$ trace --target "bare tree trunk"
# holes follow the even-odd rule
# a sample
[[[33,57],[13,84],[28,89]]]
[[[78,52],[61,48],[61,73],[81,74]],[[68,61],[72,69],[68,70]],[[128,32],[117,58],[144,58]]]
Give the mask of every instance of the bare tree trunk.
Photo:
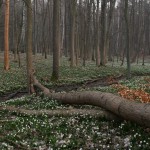
[[[71,62],[70,66],[73,67],[76,65],[75,60],[75,21],[76,15],[75,17],[76,13],[76,0],[72,0],[71,3],[71,49],[70,54],[71,58],[70,56],[71,60]]]
[[[35,0],[33,1],[34,9],[33,8],[34,13],[33,11],[34,16],[33,29],[34,27],[33,38],[33,53],[35,56],[36,52],[37,45],[36,38],[36,17],[37,7],[36,2],[37,4],[37,0]]]
[[[42,27],[43,25],[42,34],[42,45],[44,46],[42,46],[45,59],[47,59],[47,54],[46,41],[45,31],[46,19],[48,11],[48,5],[49,5],[47,1],[46,11],[45,8],[45,1],[44,0],[42,1],[43,9],[43,22]]]
[[[17,11],[16,0],[14,0],[14,61],[17,62],[18,61],[17,58],[17,43],[18,39],[17,26]]]
[[[17,49],[18,63],[19,67],[21,67],[21,63],[20,50],[19,50],[21,43],[20,45],[22,36],[23,28],[23,24],[24,10],[24,4],[22,1],[22,11],[20,24],[19,31],[17,39]]]
[[[61,3],[61,28],[62,26],[61,31],[61,50],[62,56],[64,51],[64,47],[65,43],[64,45],[65,39],[65,7],[66,3],[65,5],[66,1],[67,0],[62,0]]]
[[[91,55],[92,57],[91,48],[91,24],[92,26],[91,22],[92,14],[91,16],[92,8],[92,0],[88,0],[87,3],[87,9],[86,7],[87,10],[86,15],[87,13],[86,17],[87,15],[86,25],[87,23],[86,36],[86,40],[85,38],[86,42],[86,48],[85,46],[86,50],[86,56],[87,54],[86,58],[89,60],[93,59],[92,58]]]
[[[100,66],[100,37],[99,39],[100,35],[100,28],[99,30],[100,26],[99,23],[100,25],[99,18],[99,0],[97,0],[97,12],[96,16],[97,24],[97,31],[96,36],[97,34],[96,43],[96,66]]]
[[[14,61],[17,62],[18,62],[18,66],[21,67],[21,60],[20,56],[19,47],[21,39],[22,30],[23,26],[23,15],[24,9],[23,2],[20,3],[22,4],[18,6],[21,8],[20,14],[21,12],[21,14],[18,18],[18,11],[17,7],[18,8],[17,2],[18,1],[14,0],[14,10],[13,10],[14,12],[13,19],[14,17],[13,21],[14,25],[13,29],[14,27],[13,33],[14,31],[13,35],[14,39],[14,48],[13,46],[14,52]]]
[[[86,115],[94,116],[92,117],[98,117],[105,118],[109,120],[117,120],[115,121],[121,120],[120,118],[113,114],[105,110],[100,108],[94,109],[78,109],[72,108],[64,109],[48,110],[31,110],[20,108],[19,108],[12,106],[0,106],[0,110],[7,110],[11,112],[15,112],[20,114],[29,115],[42,115],[44,114],[50,116],[48,117],[61,116],[67,117],[71,116]]]
[[[105,64],[105,44],[106,30],[106,8],[107,4],[106,0],[102,0],[101,5],[101,45],[100,49],[101,55],[100,53],[101,58],[100,61],[100,65],[104,66]]]
[[[26,35],[27,45],[26,55],[27,63],[27,72],[28,88],[28,92],[31,93],[29,94],[34,93],[33,80],[33,73],[32,58],[32,5],[31,0],[26,0],[27,12],[27,31]]]
[[[36,78],[34,78],[34,85],[38,87],[43,91],[45,95],[51,98],[59,101],[64,104],[69,104],[88,105],[92,105],[101,107],[107,110],[124,119],[136,122],[137,123],[145,126],[150,127],[150,105],[148,104],[140,103],[132,101],[127,100],[118,96],[108,93],[104,93],[91,91],[68,93],[52,93],[46,88],[42,85],[40,84]]]
[[[4,33],[4,70],[7,70],[5,71],[9,70],[9,66],[10,68],[9,63],[9,0],[6,0],[5,3],[5,18]]]
[[[127,65],[127,77],[130,78],[131,77],[131,73],[130,60],[130,51],[129,38],[130,38],[129,35],[129,28],[128,13],[128,0],[126,0],[125,3],[125,10],[124,14],[125,16],[126,30],[126,51]]]
[[[52,78],[51,76],[52,81],[54,81],[58,80],[59,76],[59,67],[60,51],[60,25],[59,27],[60,23],[60,0],[53,0],[54,5],[53,8],[54,6],[53,11],[53,69]]]
[[[110,38],[110,34],[112,25],[112,21],[114,9],[116,2],[116,0],[111,0],[110,3],[110,8],[108,16],[108,23],[107,27],[108,25],[107,30],[105,38],[104,49],[104,63],[106,64],[108,60],[107,56],[108,54],[109,46]]]

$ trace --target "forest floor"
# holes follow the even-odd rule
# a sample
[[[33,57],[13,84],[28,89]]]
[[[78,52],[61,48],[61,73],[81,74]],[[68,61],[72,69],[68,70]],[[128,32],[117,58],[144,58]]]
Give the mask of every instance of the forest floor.
[[[52,150],[63,149],[78,150],[95,149],[99,150],[104,149],[109,150],[114,149],[149,150],[150,144],[150,129],[142,127],[134,123],[126,121],[110,121],[103,118],[95,117],[88,115],[69,116],[67,117],[57,116],[50,117],[44,113],[40,115],[30,115],[1,109],[1,107],[8,106],[28,110],[53,110],[72,109],[76,108],[81,109],[101,109],[93,106],[76,106],[63,105],[54,100],[52,100],[46,97],[39,91],[37,95],[28,95],[26,88],[26,71],[24,55],[22,55],[21,69],[19,68],[17,63],[11,60],[11,69],[7,72],[3,71],[3,59],[0,57],[0,136],[0,149],[12,149],[17,150],[26,149],[37,149],[42,150],[47,149]],[[51,57],[46,60],[39,55],[33,58],[37,77],[40,82],[53,91],[58,92],[68,92],[89,90],[113,93],[126,98],[129,100],[134,100],[142,102],[148,102],[150,91],[150,61],[147,57],[145,67],[140,64],[132,64],[132,78],[129,80],[126,79],[126,66],[120,66],[120,62],[111,62],[105,67],[95,67],[95,62],[87,62],[86,67],[79,66],[71,69],[66,58],[61,58],[60,79],[57,83],[52,83],[50,80],[52,69],[52,61]],[[138,95],[134,95],[134,93],[138,93]]]

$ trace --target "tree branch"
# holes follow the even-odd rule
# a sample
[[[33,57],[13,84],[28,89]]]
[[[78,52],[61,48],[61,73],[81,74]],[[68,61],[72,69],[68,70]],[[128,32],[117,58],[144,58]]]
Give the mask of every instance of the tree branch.
[[[37,115],[37,116],[45,114],[49,116],[49,117],[56,116],[68,116],[66,117],[70,116],[85,115],[89,115],[93,117],[99,117],[103,118],[103,117],[109,120],[120,120],[120,118],[115,115],[114,115],[111,113],[102,109],[77,109],[71,108],[65,109],[49,110],[29,110],[21,108],[17,108],[13,106],[4,106],[6,107],[2,106],[4,107],[0,107],[0,110],[7,110],[11,112],[14,112],[27,115]]]

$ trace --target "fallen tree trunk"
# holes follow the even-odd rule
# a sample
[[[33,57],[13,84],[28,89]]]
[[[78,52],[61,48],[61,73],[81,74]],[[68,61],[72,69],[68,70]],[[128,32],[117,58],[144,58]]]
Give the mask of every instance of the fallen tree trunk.
[[[80,92],[68,93],[52,93],[45,87],[41,84],[40,84],[36,78],[34,78],[34,85],[41,89],[45,95],[51,98],[59,101],[64,104],[69,104],[88,105],[99,106],[126,120],[129,120],[137,123],[141,125],[143,125],[147,127],[150,127],[150,104],[140,103],[132,101],[127,100],[118,96],[108,93],[97,92],[91,91]]]
[[[84,115],[89,115],[93,117],[98,117],[105,118],[109,120],[118,120],[116,121],[120,120],[120,118],[105,110],[101,109],[77,109],[71,108],[65,109],[49,110],[44,110],[46,109],[40,110],[31,110],[20,108],[19,108],[12,106],[2,106],[1,105],[0,110],[7,110],[11,112],[15,112],[20,114],[29,115],[37,115],[37,116],[45,114],[50,117],[57,116],[62,116],[66,117],[73,116],[81,115],[86,116]],[[4,120],[0,120],[0,122],[2,121]]]

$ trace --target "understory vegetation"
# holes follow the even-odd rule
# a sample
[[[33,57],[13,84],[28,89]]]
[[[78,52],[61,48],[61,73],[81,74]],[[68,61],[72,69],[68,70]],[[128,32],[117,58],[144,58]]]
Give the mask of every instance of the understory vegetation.
[[[0,109],[0,149],[4,150],[11,149],[47,149],[51,150],[60,149],[75,149],[79,150],[92,149],[118,149],[149,150],[150,144],[150,129],[142,127],[134,123],[126,121],[110,121],[105,118],[94,117],[89,115],[80,115],[68,117],[57,116],[50,117],[44,113],[41,115],[34,115],[22,114],[6,110]],[[51,68],[50,59],[45,60],[41,59],[41,55],[34,58],[36,72],[35,73],[40,82],[53,91],[60,92],[68,92],[89,90],[113,93],[117,94],[130,100],[134,100],[148,103],[150,98],[150,66],[148,63],[143,66],[139,63],[138,65],[133,64],[132,69],[132,78],[128,81],[125,76],[126,72],[125,66],[120,67],[120,63],[110,63],[104,67],[95,67],[95,63],[88,62],[86,67],[78,66],[80,67],[70,68],[66,58],[61,58],[60,79],[58,82],[54,83],[50,81]],[[28,95],[26,91],[26,69],[23,57],[22,60],[22,67],[18,68],[15,62],[11,63],[11,69],[7,72],[4,71],[0,72],[0,108],[3,106],[14,106],[17,108],[31,110],[55,110],[80,108],[91,109],[96,107],[90,106],[77,106],[63,105],[54,100],[52,100],[44,96],[43,93],[39,92],[33,95]],[[3,70],[3,65],[0,61],[0,70]]]

